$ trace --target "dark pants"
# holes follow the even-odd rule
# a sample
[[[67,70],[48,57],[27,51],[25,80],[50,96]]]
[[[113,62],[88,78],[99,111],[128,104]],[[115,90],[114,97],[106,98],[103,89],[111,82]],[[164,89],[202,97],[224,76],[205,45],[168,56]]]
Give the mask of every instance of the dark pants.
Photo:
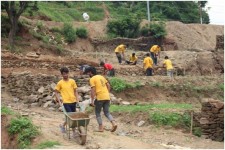
[[[95,112],[97,121],[99,125],[102,125],[101,110],[103,108],[104,115],[108,118],[109,121],[113,121],[114,120],[112,116],[109,111],[110,101],[111,100],[95,100],[94,105],[95,103]]]
[[[110,70],[109,70],[107,74],[107,76],[115,76],[115,72],[114,68]]]
[[[137,63],[137,61],[133,62],[129,61],[126,61],[127,64],[136,65]]]
[[[66,112],[76,112],[76,102],[72,103],[63,103],[64,109],[65,107]]]
[[[152,68],[147,68],[146,71],[146,76],[152,76]]]
[[[121,64],[122,62],[122,57],[120,53],[118,52],[116,52],[116,55],[119,63]]]
[[[151,57],[155,65],[157,65],[157,55],[156,57],[155,53],[151,52],[150,51]]]

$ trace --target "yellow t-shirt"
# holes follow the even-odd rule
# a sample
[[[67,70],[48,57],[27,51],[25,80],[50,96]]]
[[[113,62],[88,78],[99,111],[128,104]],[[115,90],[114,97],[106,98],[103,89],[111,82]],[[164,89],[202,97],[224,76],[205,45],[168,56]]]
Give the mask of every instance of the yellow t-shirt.
[[[77,87],[76,82],[72,79],[68,79],[70,80],[66,81],[62,79],[62,80],[59,81],[56,86],[55,89],[60,92],[60,93],[62,97],[63,103],[72,103],[76,102],[76,97],[74,91]]]
[[[132,54],[130,57],[130,61],[133,62],[137,61],[138,58],[136,56],[132,57]]]
[[[152,52],[156,54],[157,53],[161,50],[160,46],[158,49],[158,45],[153,45],[150,50],[150,52]]]
[[[100,75],[97,75],[93,76],[90,80],[90,85],[91,87],[95,87],[96,92],[96,96],[97,100],[110,100],[110,97],[109,92],[107,88],[106,83],[108,83],[108,81],[102,76]]]
[[[172,63],[171,60],[167,59],[165,60],[164,60],[163,64],[167,65],[166,66],[166,69],[169,70],[169,69],[173,69]]]
[[[146,57],[143,62],[145,71],[147,68],[152,68],[153,64],[153,59],[152,61],[151,57]]]
[[[115,50],[115,52],[117,52],[121,53],[125,51],[125,45],[121,44],[122,45],[117,46]]]

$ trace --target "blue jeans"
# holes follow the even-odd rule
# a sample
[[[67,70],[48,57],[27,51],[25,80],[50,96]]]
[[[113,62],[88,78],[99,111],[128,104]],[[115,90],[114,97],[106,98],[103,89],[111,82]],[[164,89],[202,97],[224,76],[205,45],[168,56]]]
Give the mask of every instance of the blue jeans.
[[[64,109],[65,107],[66,112],[76,112],[76,102],[72,103],[63,103]]]
[[[94,105],[95,103],[95,112],[97,121],[99,125],[102,125],[101,110],[103,108],[104,115],[108,118],[109,121],[113,121],[114,120],[112,116],[109,111],[110,101],[111,100],[95,100]]]

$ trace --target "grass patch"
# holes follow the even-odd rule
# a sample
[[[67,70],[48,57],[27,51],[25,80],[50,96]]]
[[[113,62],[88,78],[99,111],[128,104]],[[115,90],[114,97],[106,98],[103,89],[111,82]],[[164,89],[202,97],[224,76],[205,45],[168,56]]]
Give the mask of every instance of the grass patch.
[[[153,82],[149,84],[151,85],[149,86],[156,87],[163,87],[162,83],[158,82]]]
[[[193,134],[196,136],[201,137],[202,135],[202,131],[200,127],[197,127],[193,128]]]
[[[28,148],[31,144],[31,140],[39,134],[38,127],[32,124],[31,120],[29,118],[23,117],[17,117],[12,119],[9,126],[8,131],[10,134],[11,135],[18,134],[18,140],[19,148]]]
[[[150,113],[150,120],[155,124],[159,126],[163,126],[161,125],[167,126],[178,127],[182,127],[188,129],[190,128],[191,122],[191,118],[190,114],[187,113],[181,114],[173,112],[152,112],[154,113]]]
[[[218,86],[220,90],[224,91],[224,84],[219,84]]]
[[[115,92],[121,92],[125,90],[125,89],[134,88],[138,88],[142,86],[140,82],[136,81],[138,82],[131,83],[127,83],[125,80],[119,78],[113,77],[108,79],[110,80],[109,81],[112,88]]]
[[[60,145],[60,143],[56,141],[45,141],[47,142],[43,142],[39,144],[38,145],[36,148],[37,149],[41,149],[50,148],[54,146],[55,145]]]
[[[8,115],[13,115],[14,113],[10,108],[3,106],[1,108],[1,114]]]
[[[157,104],[141,105],[112,105],[110,107],[110,111],[113,112],[128,112],[132,113],[139,112],[150,112],[151,109],[186,109],[184,110],[192,109],[192,105],[190,104],[173,104],[167,103],[169,104]]]
[[[102,4],[102,2],[93,2],[89,1],[81,2],[47,2],[42,1],[38,2],[38,9],[39,7],[38,13],[34,14],[36,15],[41,14],[46,16],[52,20],[53,21],[63,22],[80,21],[84,21],[82,14],[83,12],[87,12],[89,14],[91,22],[92,21],[96,21],[103,20],[104,16],[104,11],[102,7],[100,7],[98,6]]]

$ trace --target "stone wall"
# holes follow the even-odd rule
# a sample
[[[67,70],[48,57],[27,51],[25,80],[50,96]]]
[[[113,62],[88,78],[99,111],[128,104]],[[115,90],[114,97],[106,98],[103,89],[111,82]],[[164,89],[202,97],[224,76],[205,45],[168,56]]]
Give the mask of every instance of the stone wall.
[[[216,48],[214,49],[219,50],[224,50],[224,35],[217,35],[216,38]]]
[[[162,41],[160,39],[156,39],[152,37],[141,37],[136,39],[124,38],[117,38],[110,40],[105,40],[93,39],[91,42],[94,46],[96,50],[101,51],[113,51],[114,53],[114,50],[118,45],[123,44],[128,45],[128,49],[129,48],[141,51],[147,51],[151,48],[150,47],[156,44],[158,45],[162,45]]]
[[[203,101],[202,106],[201,113],[195,116],[195,120],[196,126],[200,127],[202,131],[202,135],[206,137],[207,138],[217,141],[224,141],[224,102],[222,102],[218,100],[208,100],[204,102]]]
[[[60,109],[59,105],[57,105],[54,101],[55,97],[54,96],[54,90],[57,83],[57,82],[62,78],[57,76],[51,75],[41,74],[33,75],[29,72],[25,71],[27,72],[16,73],[12,73],[7,77],[3,77],[2,75],[2,89],[6,90],[8,92],[14,97],[13,100],[15,102],[21,101],[23,103],[28,105],[28,107],[36,107],[38,106],[50,109],[51,110],[55,110]],[[77,89],[79,96],[79,100],[86,103],[87,104],[89,104],[90,96],[89,76],[87,75],[79,75],[81,76],[76,76],[72,78],[77,82],[78,89]],[[114,95],[110,93],[110,97],[112,101],[112,103],[117,104],[119,104],[122,99],[117,99]]]

